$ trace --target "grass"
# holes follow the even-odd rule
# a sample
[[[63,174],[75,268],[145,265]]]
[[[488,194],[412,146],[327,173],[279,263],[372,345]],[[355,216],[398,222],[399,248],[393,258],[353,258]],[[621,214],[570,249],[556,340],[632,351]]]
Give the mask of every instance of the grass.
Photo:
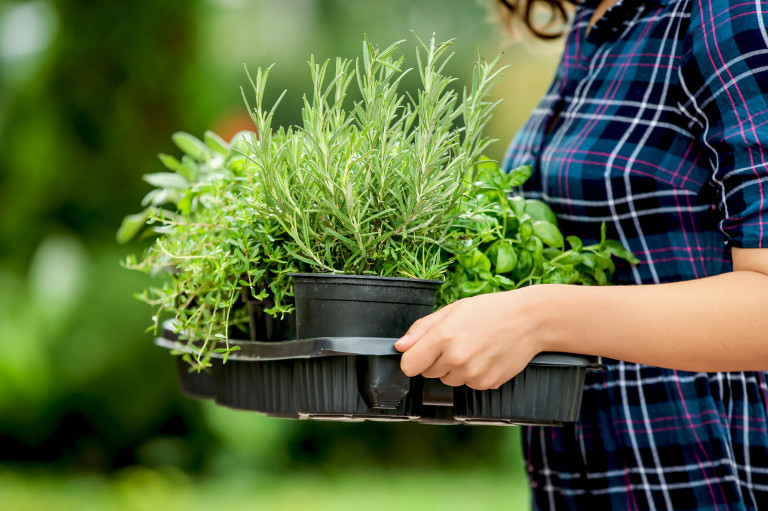
[[[528,485],[521,474],[504,471],[476,470],[466,472],[456,471],[394,471],[372,470],[330,473],[310,473],[304,472],[278,476],[264,473],[238,473],[234,470],[225,477],[196,479],[177,471],[133,467],[122,471],[113,476],[93,475],[79,475],[0,469],[0,501],[3,509],[18,511],[151,511],[188,511],[220,509],[231,511],[259,509],[280,511],[347,510],[441,510],[530,509]]]

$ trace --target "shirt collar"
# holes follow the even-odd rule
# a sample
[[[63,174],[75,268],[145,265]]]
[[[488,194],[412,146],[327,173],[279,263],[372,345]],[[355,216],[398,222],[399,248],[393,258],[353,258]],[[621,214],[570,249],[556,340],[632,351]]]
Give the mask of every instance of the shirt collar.
[[[623,30],[624,24],[627,21],[634,15],[636,9],[643,4],[653,4],[660,7],[666,6],[670,0],[619,0],[613,4],[597,22],[591,31],[588,38],[593,40],[602,39],[611,39],[615,37]],[[598,6],[601,0],[588,0],[588,4],[592,7]]]

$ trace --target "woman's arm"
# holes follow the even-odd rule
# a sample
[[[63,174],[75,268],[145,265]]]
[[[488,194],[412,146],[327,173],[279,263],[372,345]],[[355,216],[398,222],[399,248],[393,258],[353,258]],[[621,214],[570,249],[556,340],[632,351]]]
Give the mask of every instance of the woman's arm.
[[[440,378],[448,385],[468,385],[479,390],[497,387],[519,373],[535,354],[544,351],[557,351],[597,355],[637,363],[690,371],[768,370],[768,249],[743,249],[733,248],[734,272],[686,282],[652,285],[595,287],[563,285],[542,285],[461,300],[415,323],[395,347],[403,353],[401,366],[405,374]]]

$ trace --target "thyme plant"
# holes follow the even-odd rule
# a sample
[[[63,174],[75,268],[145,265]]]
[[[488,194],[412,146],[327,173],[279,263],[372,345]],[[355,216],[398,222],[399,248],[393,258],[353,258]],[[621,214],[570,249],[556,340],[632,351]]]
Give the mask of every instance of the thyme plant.
[[[488,63],[479,58],[475,64],[472,85],[460,94],[453,88],[455,79],[443,73],[452,41],[438,43],[433,36],[427,44],[419,38],[416,55],[421,87],[414,95],[399,92],[401,81],[408,72],[398,51],[403,40],[381,50],[365,39],[361,59],[309,62],[313,93],[304,97],[301,126],[273,129],[273,114],[282,97],[270,108],[265,107],[263,99],[270,68],[259,69],[251,82],[255,95],[255,107],[248,106],[260,138],[251,137],[252,170],[258,188],[254,207],[281,227],[294,243],[286,246],[292,257],[318,272],[436,278],[447,268],[439,250],[455,218],[464,190],[464,184],[491,139],[482,134],[496,104],[488,101],[489,90],[500,77],[496,58]],[[361,99],[353,102],[348,98],[348,88],[355,82]]]

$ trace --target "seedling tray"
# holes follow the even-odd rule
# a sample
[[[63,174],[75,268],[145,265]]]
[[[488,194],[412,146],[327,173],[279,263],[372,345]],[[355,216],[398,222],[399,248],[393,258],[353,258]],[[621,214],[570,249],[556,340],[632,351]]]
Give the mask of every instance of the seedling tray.
[[[198,372],[191,369],[191,366],[180,356],[175,358],[175,362],[180,391],[184,396],[197,399],[214,399],[216,388],[216,381],[213,372],[213,367],[221,366],[221,359],[217,359],[212,362],[212,368],[208,370]],[[163,326],[163,335],[165,340],[174,342],[178,341],[178,336],[174,331],[172,322],[166,322]]]
[[[586,370],[601,368],[596,357],[559,353],[538,354],[519,375],[495,390],[477,391],[465,386],[449,387],[436,380],[405,376],[399,369],[400,353],[394,349],[395,338],[377,337],[315,337],[277,342],[230,340],[229,344],[240,348],[231,352],[226,364],[221,364],[221,354],[214,353],[214,394],[217,404],[234,408],[251,410],[279,417],[308,419],[352,421],[360,420],[411,421],[434,424],[521,424],[560,425],[578,420]],[[182,352],[193,350],[171,335],[155,339],[158,346]]]

